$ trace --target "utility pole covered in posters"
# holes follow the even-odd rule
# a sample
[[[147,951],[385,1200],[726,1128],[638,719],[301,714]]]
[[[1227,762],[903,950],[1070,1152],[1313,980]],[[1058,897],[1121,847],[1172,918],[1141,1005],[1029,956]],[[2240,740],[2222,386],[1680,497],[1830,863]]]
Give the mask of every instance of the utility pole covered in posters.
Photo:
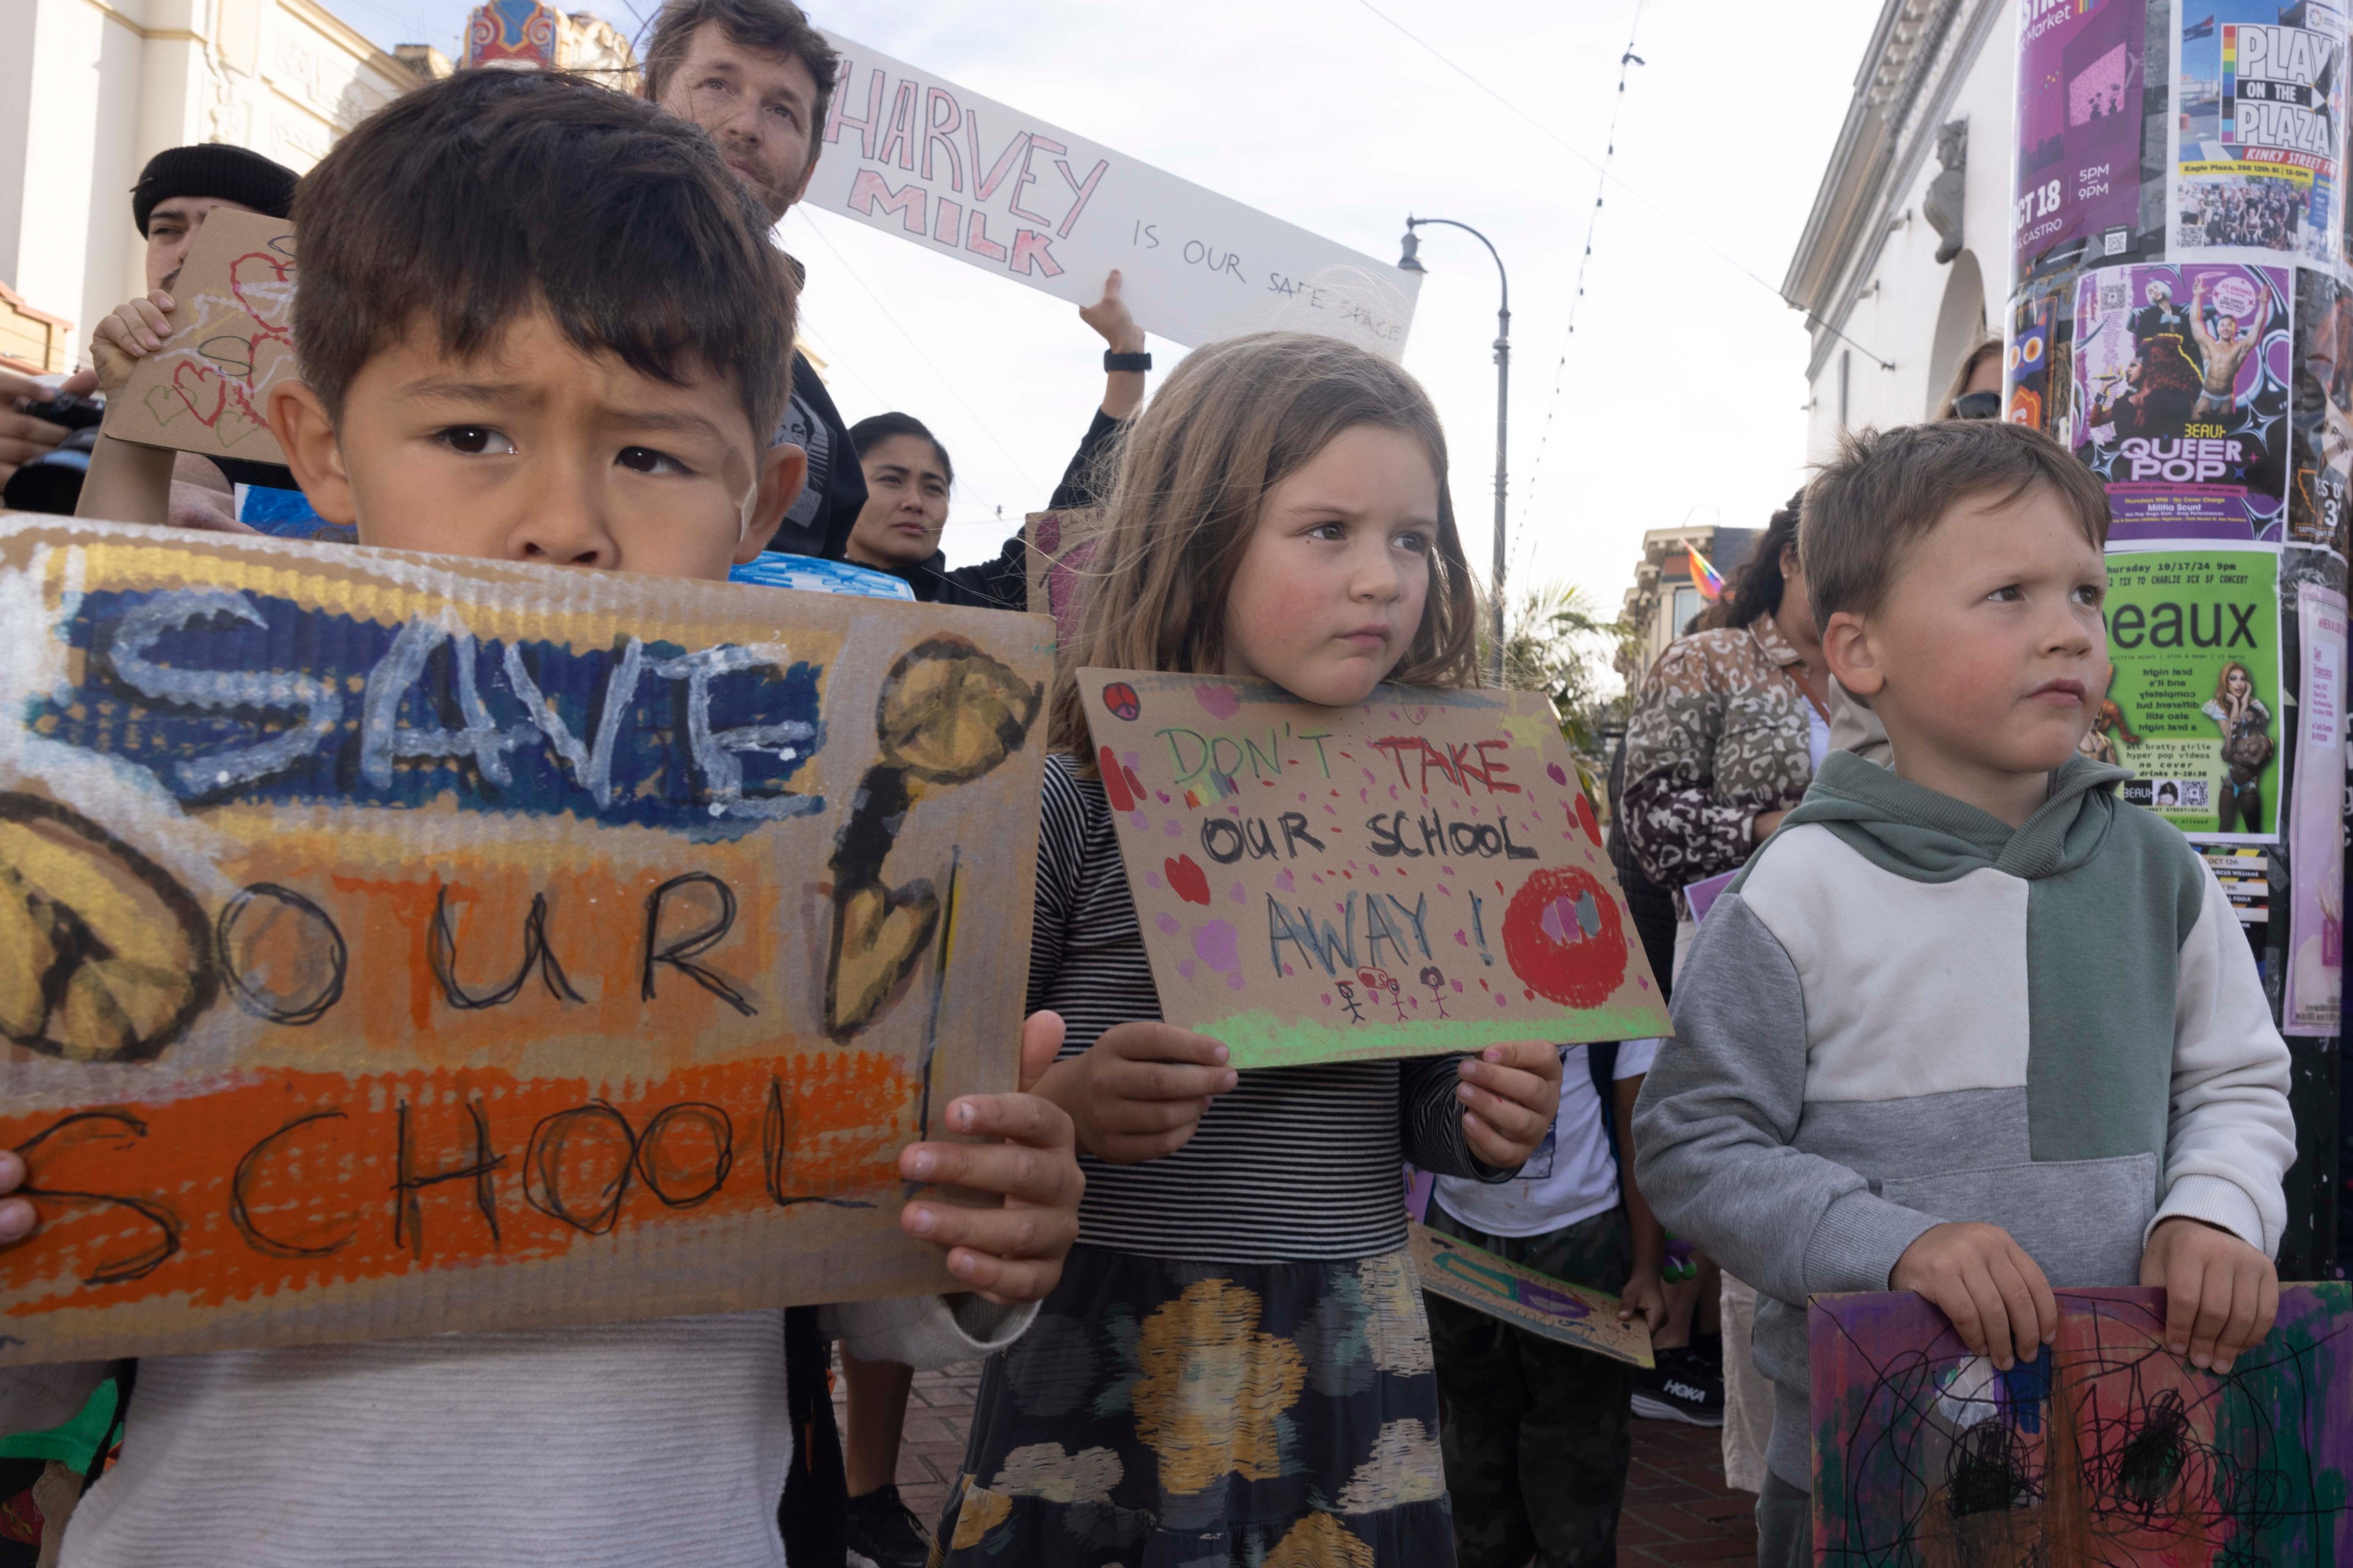
[[[2114,678],[2082,747],[2132,769],[2126,796],[2169,818],[2192,839],[2230,892],[2292,1055],[2299,1159],[2288,1180],[2289,1224],[2279,1258],[2283,1279],[2327,1278],[2337,1262],[2341,1126],[2338,1067],[2347,816],[2345,693],[2348,476],[2353,474],[2353,292],[2346,183],[2348,0],[2016,0],[2019,79],[2006,416],[2061,438],[2106,483],[2113,512],[2107,620]]]

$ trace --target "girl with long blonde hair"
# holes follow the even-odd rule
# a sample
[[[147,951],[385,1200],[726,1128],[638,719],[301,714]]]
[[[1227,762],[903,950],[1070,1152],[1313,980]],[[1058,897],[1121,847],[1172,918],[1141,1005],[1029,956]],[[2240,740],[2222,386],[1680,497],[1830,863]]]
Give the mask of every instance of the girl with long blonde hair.
[[[1103,667],[1270,681],[1313,703],[1356,705],[1384,681],[1438,688],[1475,685],[1476,598],[1447,491],[1445,439],[1426,395],[1397,366],[1331,339],[1270,332],[1197,350],[1172,375],[1126,439],[1084,595],[1079,630],[1059,661],[1043,805],[1029,1005],[1067,1024],[1061,1055],[1034,1088],[1072,1114],[1088,1182],[1080,1241],[1032,1331],[986,1371],[964,1470],[941,1529],[948,1564],[1341,1562],[1396,1568],[1453,1561],[1429,1332],[1406,1242],[1400,1165],[1498,1181],[1519,1167],[1552,1123],[1561,1069],[1551,1045],[1503,1042],[1472,1057],[1234,1071],[1220,1043],[1165,1025],[1076,689],[1079,668]]]

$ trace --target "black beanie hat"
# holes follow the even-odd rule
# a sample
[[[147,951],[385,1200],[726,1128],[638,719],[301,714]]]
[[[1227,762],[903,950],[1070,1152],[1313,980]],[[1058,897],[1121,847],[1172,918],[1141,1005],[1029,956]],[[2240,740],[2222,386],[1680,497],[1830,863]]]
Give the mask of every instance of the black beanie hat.
[[[290,169],[249,150],[226,143],[208,143],[167,149],[148,161],[132,195],[135,224],[144,238],[153,208],[165,200],[185,196],[205,196],[237,202],[261,214],[280,219],[288,218],[298,176]]]

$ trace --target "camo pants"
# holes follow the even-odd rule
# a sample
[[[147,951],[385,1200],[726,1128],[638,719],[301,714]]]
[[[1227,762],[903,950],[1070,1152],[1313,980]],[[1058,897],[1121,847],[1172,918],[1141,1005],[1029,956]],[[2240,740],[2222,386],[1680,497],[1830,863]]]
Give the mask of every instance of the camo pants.
[[[1441,1454],[1452,1503],[1459,1568],[1523,1568],[1533,1555],[1536,1568],[1614,1568],[1616,1532],[1630,1462],[1633,1367],[1516,1329],[1455,1303],[1426,1295],[1441,1409]],[[1558,1279],[1615,1292],[1626,1280],[1631,1247],[1622,1211],[1616,1210],[1536,1237],[1500,1238],[1470,1228],[1433,1202],[1427,1219],[1430,1226]]]

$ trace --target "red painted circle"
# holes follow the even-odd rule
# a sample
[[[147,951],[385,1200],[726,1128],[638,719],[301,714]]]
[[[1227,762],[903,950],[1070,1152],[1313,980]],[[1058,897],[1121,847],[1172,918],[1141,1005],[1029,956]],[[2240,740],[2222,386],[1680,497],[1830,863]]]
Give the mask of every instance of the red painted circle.
[[[1115,717],[1124,721],[1134,721],[1140,714],[1140,698],[1133,686],[1125,682],[1114,682],[1107,685],[1102,694],[1104,706]]]
[[[1529,987],[1554,1002],[1588,1008],[1604,1003],[1623,982],[1630,953],[1618,905],[1607,888],[1589,873],[1572,867],[1535,870],[1511,900],[1504,921],[1503,942],[1510,969]]]

